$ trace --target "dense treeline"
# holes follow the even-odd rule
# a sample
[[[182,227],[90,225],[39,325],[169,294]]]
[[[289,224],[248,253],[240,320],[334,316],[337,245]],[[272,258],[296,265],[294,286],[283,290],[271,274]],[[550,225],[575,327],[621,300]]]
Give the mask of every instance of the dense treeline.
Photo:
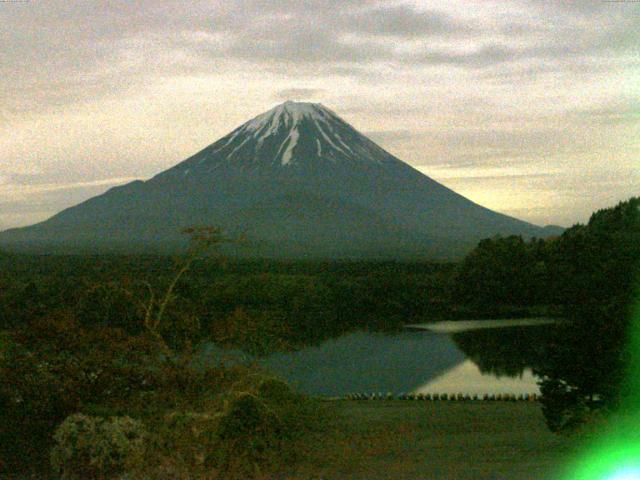
[[[555,304],[554,289],[550,284],[552,264],[551,253],[555,244],[554,240],[533,239],[527,242],[517,235],[508,237],[498,237],[481,241],[475,249],[464,259],[457,272],[452,295],[458,302],[486,315],[500,315],[501,311],[509,308],[527,306],[549,306]]]
[[[558,314],[569,322],[561,326],[548,330],[548,334],[535,340],[536,348],[513,339],[500,344],[505,348],[496,348],[495,341],[501,336],[461,336],[458,340],[462,347],[472,353],[480,364],[497,371],[513,367],[512,359],[524,354],[529,364],[543,379],[541,386],[545,414],[550,427],[557,430],[580,423],[594,409],[616,407],[624,394],[623,383],[625,371],[629,363],[628,338],[632,320],[632,309],[640,264],[640,198],[634,198],[615,207],[594,212],[587,225],[575,225],[558,238],[526,241],[518,237],[496,238],[483,241],[460,265],[454,285],[455,296],[480,312],[498,311],[506,305],[546,306],[544,310]]]
[[[271,348],[292,348],[313,343],[357,328],[398,329],[403,323],[450,316],[448,288],[454,267],[449,264],[368,263],[364,262],[323,263],[242,262],[225,264],[214,258],[205,258],[194,263],[177,284],[166,313],[177,321],[167,323],[167,335],[176,337],[173,341],[183,341],[186,332],[175,331],[176,322],[191,325],[190,340],[210,338],[223,344],[238,346],[260,353]],[[50,257],[6,256],[0,261],[0,330],[28,324],[32,319],[62,310],[72,310],[82,324],[120,327],[131,333],[140,332],[145,305],[151,295],[161,295],[171,282],[184,259],[169,259],[164,257]]]
[[[638,198],[621,203],[616,207],[595,212],[586,226],[579,224],[567,230],[559,237],[526,241],[516,236],[495,238],[483,240],[463,261],[457,271],[452,296],[458,302],[484,312],[497,311],[508,305],[527,306],[555,306],[555,312],[565,317],[579,317],[604,310],[614,309],[610,315],[623,317],[631,296],[640,243],[638,236]]]

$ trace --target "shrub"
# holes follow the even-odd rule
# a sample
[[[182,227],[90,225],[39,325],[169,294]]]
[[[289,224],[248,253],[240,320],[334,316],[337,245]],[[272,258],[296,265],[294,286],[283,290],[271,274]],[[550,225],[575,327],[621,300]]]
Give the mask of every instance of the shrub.
[[[257,393],[267,406],[276,411],[282,424],[281,438],[293,442],[305,432],[322,428],[325,419],[324,410],[317,402],[305,396],[292,391],[288,384],[278,379],[267,379],[262,382],[258,388]],[[295,455],[295,452],[289,452],[290,455]]]
[[[69,417],[59,426],[54,435],[55,444],[50,455],[53,469],[59,473],[63,479],[86,479],[111,478],[121,474],[135,466],[141,464],[144,455],[146,432],[142,423],[129,417],[113,417],[107,420],[97,417],[93,417],[80,414],[74,414]]]
[[[242,393],[230,402],[220,418],[217,429],[218,449],[209,457],[209,462],[223,473],[226,478],[251,478],[266,469],[271,469],[276,465],[283,439],[283,425],[275,411],[255,395],[248,393]]]
[[[84,329],[75,324],[72,318],[54,318],[34,323],[11,334],[11,344],[0,359],[0,455],[5,463],[4,469],[12,472],[41,471],[49,468],[48,454],[53,442],[53,434],[57,426],[73,413],[84,411],[89,403],[129,411],[137,398],[143,398],[156,391],[163,391],[164,380],[157,356],[153,355],[153,344],[142,337],[130,337],[115,329]]]
[[[149,463],[159,464],[164,461],[166,465],[171,465],[173,470],[185,471],[193,474],[204,469],[205,463],[208,455],[217,448],[217,422],[219,415],[203,413],[177,411],[166,415],[164,417],[154,433],[153,444],[154,453],[160,457]]]
[[[273,378],[270,378],[263,381],[258,388],[258,395],[262,398],[268,401],[283,402],[287,403],[297,399],[298,396],[294,394],[288,384],[281,380]]]
[[[553,432],[570,432],[579,428],[586,420],[589,416],[589,409],[577,390],[561,380],[544,377],[540,384],[540,388],[542,396],[542,411],[548,428]]]

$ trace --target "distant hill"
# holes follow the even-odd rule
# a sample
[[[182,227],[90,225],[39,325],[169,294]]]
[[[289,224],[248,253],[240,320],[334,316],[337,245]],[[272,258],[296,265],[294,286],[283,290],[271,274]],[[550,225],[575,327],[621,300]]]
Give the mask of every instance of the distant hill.
[[[182,228],[197,225],[220,226],[231,236],[246,233],[250,243],[240,254],[289,258],[408,258],[412,257],[451,258],[465,253],[481,239],[498,234],[544,237],[561,233],[560,227],[540,227],[490,210],[472,202],[421,173],[384,150],[321,104],[286,102],[256,117],[186,160],[146,181],[137,181],[111,189],[107,192],[61,212],[40,224],[0,232],[0,248],[56,252],[87,251],[168,252],[184,246],[186,239],[179,233]]]

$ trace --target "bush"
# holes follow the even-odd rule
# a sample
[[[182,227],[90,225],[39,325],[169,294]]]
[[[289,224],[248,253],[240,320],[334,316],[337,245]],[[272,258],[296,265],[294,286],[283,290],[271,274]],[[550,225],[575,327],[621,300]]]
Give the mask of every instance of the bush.
[[[24,478],[49,478],[52,466],[67,478],[94,478],[121,471],[131,455],[118,442],[128,440],[117,431],[122,427],[112,419],[126,416],[141,419],[147,430],[145,460],[128,476],[145,478],[199,478],[251,478],[258,472],[275,473],[284,458],[291,459],[297,448],[295,441],[318,415],[314,404],[279,380],[267,379],[252,366],[237,365],[204,367],[188,352],[169,356],[161,352],[155,340],[147,335],[131,335],[119,328],[83,326],[72,312],[62,312],[37,320],[7,334],[0,359],[0,477],[9,474]]]
[[[219,447],[210,458],[210,462],[224,474],[226,478],[250,478],[258,474],[265,469],[271,469],[276,465],[283,442],[283,425],[275,411],[257,396],[249,393],[242,393],[230,402],[219,421],[217,432]]]
[[[319,408],[318,402],[312,400],[305,396],[292,391],[288,384],[278,379],[267,379],[260,384],[257,391],[258,395],[265,403],[270,408],[277,412],[282,425],[281,438],[290,442],[297,440],[305,432],[322,428],[324,417],[324,409]],[[297,452],[289,452],[291,456]]]
[[[0,454],[6,471],[16,472],[37,471],[41,474],[49,468],[48,452],[53,443],[53,434],[57,426],[73,413],[82,412],[91,404],[114,410],[130,412],[135,403],[149,405],[148,397],[156,392],[164,392],[167,381],[151,341],[141,337],[131,337],[116,329],[84,329],[78,326],[70,316],[34,322],[23,329],[12,332],[10,346],[0,358]]]
[[[59,426],[54,435],[55,444],[51,452],[51,463],[54,470],[60,474],[63,479],[92,479],[113,478],[142,463],[145,447],[146,432],[142,423],[129,417],[113,417],[106,420],[99,417],[92,417],[81,414],[74,414],[69,417]]]
[[[154,432],[153,447],[155,457],[149,464],[164,464],[165,471],[169,467],[172,471],[188,472],[193,475],[197,472],[204,472],[207,456],[217,448],[217,422],[219,415],[203,413],[178,411],[166,414]],[[159,473],[146,471],[146,473],[153,473],[152,477],[157,477]]]
[[[273,401],[281,403],[287,403],[296,399],[299,396],[294,394],[288,384],[281,380],[273,378],[270,378],[263,381],[258,388],[258,395],[268,401]]]

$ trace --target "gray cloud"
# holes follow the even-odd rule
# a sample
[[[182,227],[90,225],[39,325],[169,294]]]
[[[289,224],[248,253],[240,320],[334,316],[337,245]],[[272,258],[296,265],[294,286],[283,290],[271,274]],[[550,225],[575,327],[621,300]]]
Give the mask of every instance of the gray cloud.
[[[295,31],[286,36],[265,34],[260,42],[254,42],[250,41],[252,34],[239,36],[225,52],[226,55],[245,60],[258,60],[258,62],[291,63],[313,64],[320,63],[350,63],[373,62],[392,58],[391,48],[384,46],[373,46],[369,48],[363,48],[357,45],[349,45],[319,29],[312,29]]]
[[[287,100],[306,100],[319,97],[326,92],[324,89],[308,88],[288,88],[277,91],[273,98],[284,101]]]
[[[546,12],[558,14],[559,12],[570,15],[579,14],[583,16],[593,16],[608,11],[624,9],[628,9],[628,5],[616,5],[616,2],[609,2],[601,0],[562,1],[554,2],[550,2],[547,0],[519,0],[526,5],[534,5]],[[618,2],[621,4],[624,2]]]
[[[377,7],[354,11],[347,15],[340,16],[340,27],[346,32],[357,32],[380,36],[395,36],[411,38],[437,36],[452,37],[477,33],[478,29],[470,23],[458,21],[442,12],[433,10],[421,11],[406,5],[396,5],[385,7]]]
[[[403,142],[409,140],[423,139],[426,135],[424,133],[406,129],[402,129],[400,130],[376,131],[366,131],[362,133],[376,142],[393,144],[399,142]]]
[[[520,130],[516,129],[501,129],[493,127],[423,132],[415,132],[413,136],[406,135],[404,140],[396,139],[379,140],[381,144],[393,146],[408,142],[415,148],[434,149],[438,154],[426,155],[420,159],[419,165],[435,167],[442,171],[464,169],[472,172],[480,168],[503,168],[507,166],[518,168],[544,168],[553,159],[589,153],[591,137],[580,125],[563,125],[563,128],[538,126]],[[540,123],[554,123],[550,116]]]
[[[416,54],[407,56],[406,60],[412,62],[434,65],[442,65],[463,66],[475,68],[491,66],[515,60],[523,56],[523,52],[516,49],[497,44],[484,45],[471,52],[465,53],[457,53],[441,51],[429,50]]]
[[[49,183],[51,180],[41,173],[23,173],[7,172],[3,172],[2,178],[4,184],[19,185],[29,185],[45,183]]]
[[[640,102],[634,99],[633,98],[584,109],[577,109],[566,113],[578,121],[586,121],[598,125],[614,125],[640,123]]]
[[[422,11],[406,5],[380,6],[352,5],[336,17],[331,7],[323,8],[313,1],[315,9],[309,11],[288,5],[283,8],[273,7],[269,13],[279,18],[277,22],[254,21],[237,30],[225,55],[256,59],[261,58],[276,62],[357,64],[376,62],[393,62],[405,64],[450,65],[473,68],[493,66],[508,62],[538,60],[561,59],[569,69],[575,62],[582,63],[585,57],[612,52],[637,52],[640,39],[638,16],[624,14],[630,10],[604,9],[606,15],[594,15],[603,10],[601,1],[582,8],[567,7],[564,2],[558,2],[554,16],[551,12],[551,2],[540,2],[537,6],[542,12],[528,23],[523,20],[514,22],[505,20],[497,26],[457,19],[443,12],[435,10]],[[380,43],[375,37],[397,37],[401,40],[423,40],[436,37],[449,43],[452,48],[420,46],[407,52],[396,51],[394,42]],[[459,45],[462,38],[474,47],[460,52]],[[583,17],[569,16],[576,11],[590,15],[591,26]],[[496,30],[503,36],[502,40],[495,39]],[[355,44],[344,38],[360,38]],[[529,36],[529,42],[521,43],[523,36]],[[250,42],[257,37],[262,39],[260,43]]]
[[[355,76],[363,72],[356,67],[378,63],[393,63],[407,67],[425,65],[478,69],[525,62],[524,68],[531,72],[549,69],[548,60],[560,59],[554,70],[566,70],[585,63],[585,58],[610,52],[637,53],[640,43],[639,19],[631,10],[602,2],[555,2],[537,1],[525,7],[539,12],[511,21],[507,15],[499,23],[464,20],[440,10],[419,10],[411,6],[368,2],[308,1],[261,2],[246,0],[216,4],[202,0],[185,3],[177,0],[97,3],[52,0],[41,3],[31,2],[18,8],[0,7],[0,21],[12,27],[0,30],[0,43],[11,46],[1,67],[0,94],[8,99],[3,108],[11,112],[29,110],[33,104],[57,106],[127,89],[133,83],[144,83],[144,77],[209,71],[211,60],[241,60],[269,66],[290,63],[313,64],[322,71]],[[417,45],[398,50],[396,42],[381,42],[376,38],[389,36],[412,41],[436,38],[450,46]],[[459,47],[461,38],[465,38],[463,51]],[[495,37],[496,31],[503,37],[499,41]],[[522,36],[530,38],[523,45]]]

